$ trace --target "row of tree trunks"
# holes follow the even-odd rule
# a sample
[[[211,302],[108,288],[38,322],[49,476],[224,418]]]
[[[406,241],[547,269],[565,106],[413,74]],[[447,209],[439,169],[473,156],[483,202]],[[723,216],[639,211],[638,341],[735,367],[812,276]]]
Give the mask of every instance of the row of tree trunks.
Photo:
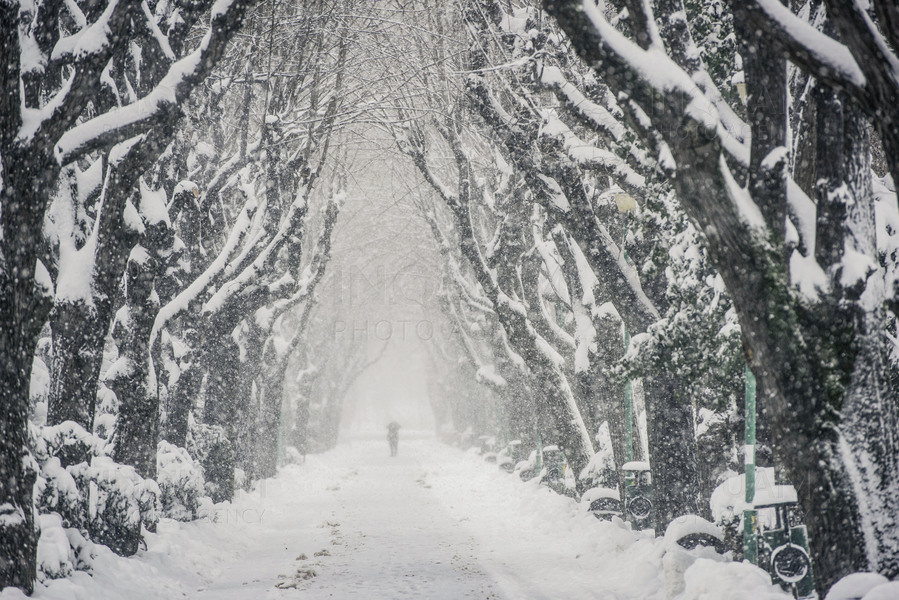
[[[571,208],[560,215],[558,207],[543,193],[545,189],[539,164],[534,161],[530,140],[537,139],[539,120],[517,119],[514,125],[509,125],[495,110],[496,102],[490,100],[490,92],[481,78],[470,77],[468,83],[475,109],[504,141],[501,145],[508,160],[518,167],[539,201],[570,233],[581,247],[601,286],[597,298],[614,301],[617,309],[634,334],[644,332],[660,313],[640,289],[634,289],[629,282],[633,278],[622,272],[620,249],[613,255],[607,233],[601,229],[596,215],[583,191],[583,176],[577,168],[557,159],[555,168],[550,173],[566,195]],[[675,396],[675,390],[672,384],[657,388],[662,395],[656,399],[647,399],[647,426],[649,430],[650,460],[657,495],[671,503],[661,507],[656,524],[656,530],[663,533],[673,515],[698,514],[700,491],[696,467],[688,462],[696,457],[695,436],[691,404]],[[616,460],[623,460],[623,418],[615,423],[610,422],[618,449]],[[669,381],[673,377],[665,373],[655,373],[655,379]],[[498,18],[500,12],[486,9],[482,14]],[[661,473],[663,469],[674,469],[672,478]],[[584,399],[581,404],[598,402],[599,398]],[[621,339],[619,331],[611,339]],[[664,420],[675,416],[674,421]]]
[[[684,514],[699,514],[702,505],[698,475],[695,464],[696,453],[695,430],[692,402],[677,395],[676,375],[658,369],[648,375],[649,385],[644,383],[650,466],[656,499],[655,529],[661,535],[673,519]],[[623,287],[627,278],[618,259],[610,255],[606,233],[598,228],[598,218],[582,190],[582,177],[576,177],[575,169],[557,169],[554,173],[572,208],[561,220],[570,229],[573,240],[581,247],[586,261],[596,274],[598,283],[593,292],[595,298],[612,302],[633,335],[644,333],[652,322],[653,315],[658,318],[658,307],[667,303],[663,296],[666,287],[650,281],[647,289],[658,292],[651,297],[641,296],[646,300],[629,302],[612,291]],[[623,398],[619,391],[611,407],[612,412],[619,412],[621,418],[609,422],[611,432],[619,441],[612,442],[617,446],[616,463],[619,467],[624,464],[624,431]],[[606,347],[623,347],[621,340],[622,332],[611,323],[594,322],[598,343]],[[598,367],[607,370],[615,364],[612,351],[608,359],[598,356],[594,357]],[[610,382],[602,385],[611,391],[615,387]],[[642,289],[630,295],[640,297]],[[664,272],[656,276],[664,279]],[[603,400],[595,397],[592,402]]]

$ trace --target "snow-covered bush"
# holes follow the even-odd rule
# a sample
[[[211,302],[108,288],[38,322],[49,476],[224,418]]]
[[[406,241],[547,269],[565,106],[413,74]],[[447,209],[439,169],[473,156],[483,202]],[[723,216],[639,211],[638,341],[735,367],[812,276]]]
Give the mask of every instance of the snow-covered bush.
[[[62,517],[54,512],[46,513],[38,516],[39,532],[37,551],[37,570],[38,580],[43,582],[48,580],[68,577],[75,571],[91,571],[97,552],[96,546],[77,529],[73,527],[65,527]]]
[[[98,387],[97,396],[97,407],[94,422],[94,430],[96,435],[108,443],[111,439],[114,428],[119,402],[114,392],[101,382]]]
[[[40,536],[38,540],[37,553],[38,580],[43,581],[68,577],[74,572],[76,559],[63,526],[62,518],[57,513],[41,514],[39,518],[40,528]]]
[[[68,470],[62,467],[59,458],[54,456],[47,459],[41,467],[34,488],[34,498],[35,506],[41,515],[55,514],[66,527],[83,527],[86,511],[85,500],[78,488],[76,481]]]
[[[160,441],[157,450],[157,481],[160,491],[159,501],[161,516],[181,521],[189,521],[197,518],[200,498],[204,495],[205,485],[202,469],[199,463],[193,460],[187,450],[173,445],[165,441]]]
[[[305,462],[305,457],[295,446],[289,445],[285,447],[285,464],[301,464]]]
[[[54,426],[36,427],[32,430],[31,449],[36,465],[37,475],[34,491],[35,506],[40,514],[57,513],[65,527],[86,528],[88,485],[88,481],[79,479],[83,472],[84,463],[65,468],[61,466],[63,457],[70,456],[87,448],[90,454],[97,454],[104,445],[103,440],[91,434],[74,422],[68,421]]]
[[[229,481],[233,483],[234,473],[219,473],[223,469],[229,468],[228,465],[233,465],[233,448],[224,429],[216,425],[209,425],[192,422],[190,428],[187,443],[189,453],[202,465],[205,481],[205,492],[217,502],[227,490],[220,490],[217,484],[211,483],[215,481]]]
[[[105,439],[88,432],[73,422],[67,421],[55,426],[34,428],[31,443],[37,474],[34,499],[36,508],[41,515],[54,515],[59,521],[59,527],[64,527],[74,558],[74,569],[89,569],[94,546],[84,535],[96,542],[108,545],[115,552],[127,555],[137,550],[142,524],[152,528],[158,520],[157,502],[161,492],[155,481],[143,478],[131,467],[117,463],[105,454],[107,446]],[[62,457],[81,454],[85,447],[92,457],[90,464],[83,462],[62,468]],[[60,532],[53,533],[53,519],[47,522],[50,531],[44,545],[61,544]],[[65,566],[59,567],[50,559],[45,575],[52,578],[66,570]]]
[[[41,427],[34,451],[35,457],[41,463],[50,457],[76,456],[84,454],[97,455],[104,454],[105,440],[95,436],[73,421],[65,421],[57,425]]]
[[[155,481],[142,478],[132,467],[116,463],[110,457],[100,456],[93,459],[91,466],[79,465],[81,472],[76,476],[88,481],[91,487],[91,500],[88,529],[93,540],[108,546],[116,553],[127,556],[136,552],[140,539],[140,526],[154,527],[158,519],[157,505],[160,491]]]
[[[98,554],[97,546],[83,535],[82,532],[74,528],[66,528],[65,532],[74,556],[74,569],[80,571],[91,571],[93,567],[94,561]]]

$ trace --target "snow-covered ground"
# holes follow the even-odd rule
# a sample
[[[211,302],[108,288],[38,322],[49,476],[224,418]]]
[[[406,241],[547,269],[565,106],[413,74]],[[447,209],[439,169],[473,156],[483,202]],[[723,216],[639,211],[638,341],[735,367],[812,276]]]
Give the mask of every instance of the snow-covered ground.
[[[186,524],[163,519],[156,534],[148,534],[148,549],[127,560],[105,552],[96,559],[93,577],[83,573],[39,587],[35,599],[187,599],[203,600],[267,598],[464,599],[664,599],[672,594],[681,599],[757,600],[789,597],[770,585],[764,573],[751,565],[699,559],[683,575],[684,556],[665,555],[665,543],[615,524],[599,522],[571,500],[502,472],[470,452],[466,453],[427,437],[415,439],[401,438],[399,456],[390,459],[386,440],[350,440],[325,455],[309,456],[305,464],[286,466],[276,478],[260,482],[252,493],[240,493],[233,503],[217,504],[203,520]],[[1,600],[23,597],[17,590],[0,593]]]

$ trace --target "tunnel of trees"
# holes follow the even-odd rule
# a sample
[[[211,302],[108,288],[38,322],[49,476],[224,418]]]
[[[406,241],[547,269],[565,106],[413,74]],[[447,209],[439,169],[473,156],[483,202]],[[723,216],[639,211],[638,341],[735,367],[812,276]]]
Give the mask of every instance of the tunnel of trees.
[[[433,248],[438,314],[428,335],[429,396],[441,434],[454,444],[517,442],[523,456],[557,445],[576,480],[572,496],[595,486],[619,487],[617,471],[630,460],[649,462],[655,499],[651,520],[658,535],[679,515],[710,516],[709,499],[716,486],[743,471],[745,378],[757,382],[758,443],[754,461],[797,489],[820,593],[849,572],[870,571],[899,576],[899,203],[899,11],[891,0],[543,0],[36,0],[0,3],[0,586],[31,590],[41,573],[36,558],[40,515],[58,514],[73,548],[93,542],[130,556],[161,517],[195,520],[203,496],[218,502],[274,473],[290,455],[333,448],[347,391],[383,354],[387,344],[354,344],[324,288],[335,287],[331,244],[343,225],[342,208],[373,153],[389,159],[425,235],[402,240],[410,249]]]

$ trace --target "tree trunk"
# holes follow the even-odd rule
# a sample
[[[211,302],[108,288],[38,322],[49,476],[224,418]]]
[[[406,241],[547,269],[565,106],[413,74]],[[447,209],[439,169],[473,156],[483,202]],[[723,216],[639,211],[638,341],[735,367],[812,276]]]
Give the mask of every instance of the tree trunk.
[[[747,237],[735,241],[743,248],[738,252],[715,233],[706,229],[710,257],[727,285],[738,315],[749,364],[758,381],[759,403],[768,416],[775,453],[797,491],[800,505],[805,514],[819,590],[823,591],[843,575],[868,568],[856,493],[840,456],[836,427],[843,402],[842,377],[833,368],[837,362],[854,359],[846,354],[853,346],[851,328],[845,326],[844,316],[823,306],[794,313],[795,298],[780,264],[781,257],[754,247]],[[718,231],[732,230],[726,225],[731,217],[716,209],[720,198],[728,193],[719,173],[711,170],[717,159],[709,156],[695,156],[687,162],[697,167],[680,173],[677,182],[679,197],[704,198],[701,204],[713,223],[719,222]]]
[[[166,404],[166,420],[160,436],[170,443],[179,447],[186,447],[187,443],[189,420],[193,405],[201,390],[204,373],[200,362],[197,357],[200,352],[196,329],[185,329],[184,339],[189,345],[191,354],[189,358],[182,358],[181,365],[181,372],[176,383],[168,392]]]
[[[236,462],[244,472],[248,480],[258,479],[258,458],[257,449],[260,438],[272,435],[272,430],[260,430],[260,421],[262,406],[262,381],[260,374],[265,370],[262,362],[265,333],[257,324],[251,314],[243,326],[247,329],[243,340],[244,354],[242,358],[241,377],[236,389],[238,412],[238,423],[236,443]]]
[[[142,477],[156,479],[156,450],[158,435],[158,402],[155,389],[149,389],[148,382],[150,371],[149,339],[155,316],[158,310],[158,304],[152,296],[156,267],[156,262],[139,245],[136,249],[139,258],[131,257],[126,274],[126,303],[118,313],[112,334],[119,347],[119,358],[110,369],[111,373],[107,375],[106,384],[116,395],[119,401],[119,411],[113,437],[113,459],[117,462],[133,466]]]
[[[159,401],[156,386],[151,384],[150,378],[153,373],[149,346],[151,333],[159,307],[158,296],[154,294],[154,285],[158,276],[165,271],[167,264],[163,257],[170,255],[174,236],[164,220],[147,224],[142,245],[135,246],[128,261],[125,276],[125,304],[117,313],[112,335],[118,345],[119,357],[107,373],[106,384],[116,395],[119,401],[119,410],[114,431],[112,457],[116,462],[132,466],[140,476],[146,479],[155,479],[157,474],[157,452],[159,425]],[[138,521],[124,530],[115,532],[117,539],[111,547],[127,555],[135,553],[139,547],[142,523]],[[151,531],[155,531],[155,522],[146,524]]]
[[[293,423],[288,436],[288,443],[294,446],[304,458],[308,451],[310,446],[309,441],[309,425],[311,416],[310,405],[310,400],[311,388],[309,388],[307,394],[301,394],[296,401]]]
[[[85,258],[93,263],[88,275],[92,293],[90,299],[79,299],[74,302],[64,297],[58,298],[51,324],[55,350],[61,353],[53,359],[50,396],[48,400],[48,424],[52,425],[68,420],[74,421],[90,432],[93,428],[94,410],[105,341],[111,323],[119,285],[128,262],[129,254],[138,241],[137,233],[124,221],[128,199],[134,198],[133,189],[141,173],[150,165],[161,150],[159,146],[170,130],[171,125],[159,128],[142,141],[131,147],[119,162],[108,166],[108,182],[101,210],[96,224],[97,245],[93,256]],[[90,459],[86,449],[67,457],[73,464]]]
[[[4,268],[0,273],[0,321],[4,326],[0,327],[0,359],[2,366],[0,381],[0,430],[0,472],[4,484],[0,488],[0,589],[8,586],[19,587],[29,594],[33,589],[36,572],[36,541],[32,495],[36,473],[25,465],[29,463],[28,435],[30,364],[33,359],[35,340],[31,318],[32,286],[21,286],[21,279],[10,279]]]
[[[260,430],[266,433],[257,437],[257,462],[258,468],[257,477],[261,479],[273,477],[277,474],[277,467],[279,455],[279,442],[281,435],[281,401],[274,402],[269,394],[280,394],[282,390],[282,384],[272,381],[266,388],[260,413]]]
[[[49,311],[50,303],[45,303],[35,282],[37,254],[42,242],[41,227],[46,200],[38,188],[52,189],[58,171],[50,156],[30,156],[17,146],[8,151],[7,139],[2,139],[2,183],[0,187],[0,225],[2,232],[0,239],[0,408],[0,473],[4,484],[0,488],[0,589],[13,585],[31,593],[36,575],[36,541],[32,495],[36,474],[29,468],[28,427],[30,377],[38,335]],[[14,5],[4,5],[0,10],[0,33],[11,23],[15,32],[18,12]],[[16,68],[0,75],[0,90],[5,76],[19,77]],[[0,40],[0,49],[13,44],[11,40]],[[15,134],[0,130],[0,138]],[[33,178],[34,173],[42,174],[36,182]]]
[[[878,291],[880,303],[873,307],[867,305],[873,290],[880,288],[871,280],[859,299],[860,310],[856,319],[856,340],[858,351],[843,407],[843,434],[851,451],[844,458],[851,470],[857,472],[856,485],[861,487],[860,499],[864,518],[870,518],[878,548],[872,548],[870,538],[866,536],[872,568],[894,580],[899,575],[899,524],[894,516],[899,514],[899,440],[892,432],[899,431],[899,403],[896,399],[899,370],[891,356],[893,346],[885,334],[893,319],[884,307],[894,295],[888,290]],[[855,243],[870,256],[876,256],[874,202],[871,179],[871,123],[857,108],[847,116],[844,128],[844,143],[848,157],[846,166],[848,187],[856,200],[850,207],[850,222]]]
[[[577,479],[593,457],[594,451],[591,438],[580,415],[573,392],[562,370],[562,365],[556,363],[546,354],[541,344],[548,346],[546,341],[538,337],[527,317],[511,307],[509,297],[500,288],[483,262],[471,224],[466,192],[462,192],[459,197],[465,197],[465,203],[454,207],[462,251],[475,271],[476,277],[490,299],[512,346],[524,359],[533,373],[540,397],[537,413],[549,417],[552,430],[547,434],[557,441]]]
[[[739,317],[747,359],[759,383],[760,405],[768,409],[775,449],[799,495],[801,508],[805,511],[819,589],[823,591],[844,574],[869,568],[862,523],[859,511],[859,493],[840,455],[840,421],[852,415],[842,415],[849,376],[843,366],[855,364],[853,322],[831,305],[803,303],[792,290],[780,247],[760,241],[758,231],[750,231],[731,202],[721,201],[732,196],[724,155],[715,134],[676,105],[688,106],[686,95],[672,91],[662,98],[657,115],[661,127],[657,129],[669,145],[678,167],[673,182],[683,207],[700,226],[707,239],[710,258],[727,286]],[[646,92],[655,88],[595,32],[575,0],[560,0],[544,3],[570,37],[579,54],[588,61],[614,93],[630,93],[637,104],[647,101]],[[772,176],[779,175],[777,163],[766,169]],[[895,473],[883,476],[895,482]]]
[[[526,383],[524,374],[519,374],[507,379],[507,390],[501,397],[506,415],[510,437],[521,441],[524,447],[532,449],[536,447],[535,437],[537,422],[536,408],[532,386]],[[516,367],[509,365],[509,372],[515,372]],[[501,372],[507,372],[504,368]]]
[[[286,375],[287,363],[287,357],[272,357],[263,368],[263,376],[259,379],[262,384],[259,420],[258,423],[259,433],[257,437],[256,452],[258,469],[257,476],[262,479],[275,476],[277,472],[277,464],[279,452],[279,441],[281,437],[281,417],[284,379]]]
[[[622,324],[620,318],[616,314],[609,310],[594,318],[594,325],[597,331],[596,339],[597,351],[595,355],[596,369],[592,369],[584,375],[590,378],[589,384],[595,389],[600,423],[604,420],[608,423],[615,465],[620,468],[625,462],[625,400],[623,387],[610,379],[606,372],[624,356],[623,342],[621,338]]]
[[[655,522],[657,535],[662,535],[669,524],[675,519],[686,514],[700,515],[700,488],[697,468],[693,410],[690,402],[679,399],[676,394],[677,378],[665,372],[653,372],[644,382],[650,454],[650,465],[653,487]]]
[[[88,432],[93,431],[93,425],[97,387],[103,355],[104,344],[109,322],[109,308],[106,302],[100,302],[104,306],[89,305],[82,299],[77,300],[63,299],[57,301],[51,313],[50,322],[53,348],[50,372],[47,424],[53,425],[72,420]],[[90,461],[90,448],[73,446],[61,452],[59,457],[63,466],[67,466]]]
[[[235,481],[234,480],[236,427],[238,414],[237,395],[241,365],[239,348],[232,338],[229,331],[224,331],[222,335],[207,338],[205,362],[208,370],[204,414],[204,423],[220,426],[225,432],[231,450],[213,458],[212,464],[203,464],[207,482],[213,489],[212,498],[215,503],[233,498]]]

